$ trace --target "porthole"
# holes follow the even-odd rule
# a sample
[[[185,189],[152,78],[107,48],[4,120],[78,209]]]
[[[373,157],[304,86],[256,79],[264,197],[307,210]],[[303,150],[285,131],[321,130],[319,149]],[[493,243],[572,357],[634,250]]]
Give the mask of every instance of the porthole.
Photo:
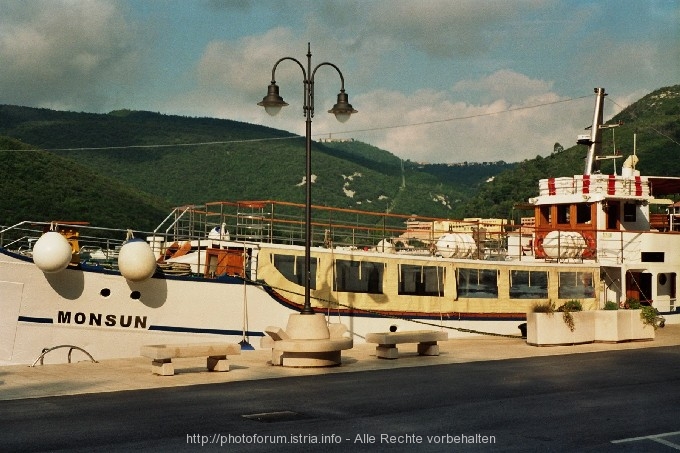
[[[392,325],[389,327],[389,331],[391,332],[395,332],[397,331],[397,327],[396,325]]]
[[[101,288],[100,294],[102,297],[107,298],[111,295],[111,290],[108,288],[103,288],[102,290]]]
[[[130,298],[134,300],[139,300],[141,296],[141,294],[140,292],[135,290],[136,291],[132,291],[130,295]]]

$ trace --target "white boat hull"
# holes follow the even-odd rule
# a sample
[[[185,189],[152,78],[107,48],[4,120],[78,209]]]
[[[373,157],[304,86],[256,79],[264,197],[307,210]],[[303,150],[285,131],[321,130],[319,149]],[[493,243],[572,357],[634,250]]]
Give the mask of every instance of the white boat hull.
[[[44,273],[31,262],[11,256],[0,255],[0,309],[3,315],[0,325],[0,363],[32,364],[45,349],[63,345],[71,345],[86,350],[95,360],[139,356],[140,346],[149,344],[210,341],[247,342],[257,349],[267,326],[286,326],[289,315],[296,312],[271,296],[258,284],[246,284],[236,278],[221,281],[178,277],[154,278],[141,282],[130,282],[118,274],[68,269],[55,274]],[[400,330],[447,328],[450,337],[472,335],[468,330],[485,331],[518,336],[520,320],[448,320],[427,318],[408,320],[365,314],[351,316],[331,314],[327,313],[330,322],[341,322],[347,326],[356,342],[362,342],[367,332],[387,331],[393,326]],[[65,363],[70,353],[72,361],[88,359],[85,353],[63,347],[44,356],[44,363]]]

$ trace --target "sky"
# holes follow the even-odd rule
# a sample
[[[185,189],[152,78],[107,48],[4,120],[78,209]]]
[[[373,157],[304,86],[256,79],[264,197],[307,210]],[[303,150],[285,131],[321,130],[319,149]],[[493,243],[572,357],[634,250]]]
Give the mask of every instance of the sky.
[[[595,87],[604,87],[609,94],[605,109],[606,119],[653,90],[680,83],[680,0],[106,0],[0,0],[0,103],[102,114],[117,109],[143,110],[175,115],[222,118],[259,124],[304,135],[303,72],[296,62],[284,59],[276,68],[275,79],[288,106],[272,118],[257,103],[265,96],[275,62],[284,57],[296,58],[306,70],[308,43],[311,47],[314,82],[313,138],[355,138],[416,162],[443,163],[498,161],[514,162],[550,154],[556,141],[568,148],[592,121]],[[329,65],[316,66],[329,61],[341,71],[349,101],[358,112],[343,124],[327,113],[336,101],[341,82],[339,73]]]

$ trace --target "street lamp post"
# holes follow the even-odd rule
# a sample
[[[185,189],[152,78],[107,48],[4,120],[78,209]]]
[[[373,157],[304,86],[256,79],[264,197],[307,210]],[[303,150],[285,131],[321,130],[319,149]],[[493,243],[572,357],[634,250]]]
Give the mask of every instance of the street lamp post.
[[[275,72],[280,62],[287,60],[294,61],[302,69],[304,89],[303,113],[306,117],[306,178],[305,182],[306,190],[305,215],[305,252],[304,273],[305,295],[304,306],[301,314],[314,314],[311,304],[310,295],[311,271],[311,125],[314,114],[314,78],[317,70],[323,66],[331,66],[338,72],[341,82],[341,88],[337,98],[337,102],[328,113],[334,113],[339,122],[346,122],[352,114],[357,112],[348,101],[348,96],[345,92],[344,85],[344,78],[339,68],[334,64],[327,62],[319,63],[312,71],[310,45],[308,42],[307,68],[297,59],[290,57],[281,58],[274,65],[272,71],[272,78],[266,95],[258,105],[263,106],[269,115],[276,115],[283,107],[288,105],[279,94],[279,88],[275,80]]]

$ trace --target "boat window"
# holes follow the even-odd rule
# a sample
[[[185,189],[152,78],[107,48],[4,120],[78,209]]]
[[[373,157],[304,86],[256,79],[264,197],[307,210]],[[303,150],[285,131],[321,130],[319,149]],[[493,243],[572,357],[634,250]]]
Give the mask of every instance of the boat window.
[[[641,262],[664,262],[665,260],[665,252],[641,252]]]
[[[590,224],[592,219],[591,218],[591,204],[576,204],[576,215],[578,224]]]
[[[444,296],[444,282],[445,268],[433,266],[407,265],[400,265],[400,277],[398,295]]]
[[[304,286],[304,256],[273,254],[274,267],[288,280],[300,286]],[[310,289],[316,289],[317,258],[311,257],[310,266]]]
[[[527,299],[548,298],[548,271],[510,270],[510,299]]]
[[[335,277],[333,285],[334,291],[377,294],[382,294],[383,290],[383,285],[384,263],[378,262],[362,261],[340,260],[335,260]]]
[[[545,206],[540,206],[539,211],[539,226],[547,226],[551,225],[551,206],[549,205],[543,205]]]
[[[566,204],[561,204],[556,206],[557,210],[557,223],[560,224],[569,224],[570,222],[570,205]]]
[[[590,298],[594,297],[593,276],[593,272],[560,272],[559,275],[558,298],[563,299],[573,299]]]
[[[459,268],[457,271],[457,285],[459,297],[474,298],[498,298],[497,270],[493,269],[479,269]]]
[[[619,229],[619,203],[614,201],[610,201],[605,204],[607,215],[607,229],[611,230],[615,230]]]
[[[629,203],[625,203],[623,207],[623,220],[626,222],[635,222],[636,220],[636,214],[637,208],[635,204]]]

